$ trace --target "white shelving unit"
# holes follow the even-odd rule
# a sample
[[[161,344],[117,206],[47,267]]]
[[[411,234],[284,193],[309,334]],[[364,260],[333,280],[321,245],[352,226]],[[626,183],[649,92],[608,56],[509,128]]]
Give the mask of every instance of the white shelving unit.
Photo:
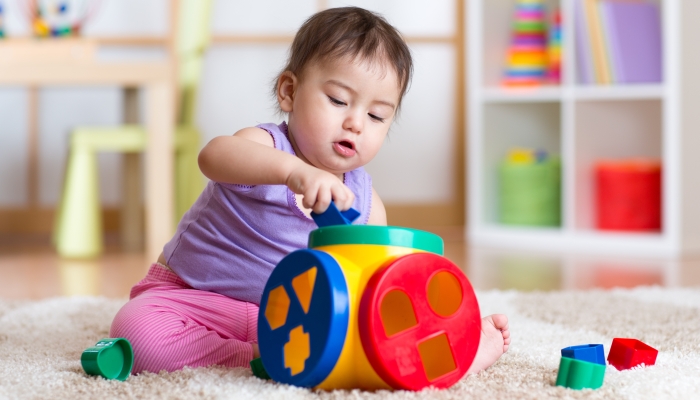
[[[596,254],[671,259],[690,253],[700,253],[700,48],[696,45],[700,35],[700,26],[692,15],[700,15],[700,0],[655,0],[662,10],[663,82],[656,84],[630,85],[579,85],[576,78],[574,11],[575,0],[549,0],[545,2],[549,10],[559,7],[562,13],[563,44],[562,85],[515,89],[502,87],[500,82],[510,39],[516,0],[468,0],[466,11],[468,84],[467,88],[468,158],[468,236],[473,246],[485,248],[508,248],[571,254]],[[594,229],[593,165],[599,158],[651,157],[662,159],[662,231],[658,233],[634,233],[601,231]],[[557,228],[516,227],[499,224],[497,217],[497,165],[505,156],[508,149],[515,146],[542,148],[562,159],[562,225]]]

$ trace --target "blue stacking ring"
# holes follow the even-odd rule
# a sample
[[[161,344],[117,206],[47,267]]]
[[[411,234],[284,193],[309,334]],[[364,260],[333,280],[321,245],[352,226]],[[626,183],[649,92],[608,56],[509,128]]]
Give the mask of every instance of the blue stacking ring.
[[[313,387],[324,381],[336,364],[343,348],[347,332],[349,317],[349,303],[347,286],[343,272],[335,259],[326,253],[317,250],[306,249],[292,252],[280,261],[268,279],[261,299],[258,322],[258,337],[262,363],[269,376],[275,381],[302,387]],[[303,327],[303,333],[308,336],[310,350],[302,371],[292,374],[292,369],[285,365],[284,345],[291,341],[291,331]],[[271,291],[283,287],[289,299],[288,311],[282,323],[275,322],[278,326],[273,327],[265,314]],[[306,311],[292,284],[292,280],[310,270],[316,266],[316,277]]]

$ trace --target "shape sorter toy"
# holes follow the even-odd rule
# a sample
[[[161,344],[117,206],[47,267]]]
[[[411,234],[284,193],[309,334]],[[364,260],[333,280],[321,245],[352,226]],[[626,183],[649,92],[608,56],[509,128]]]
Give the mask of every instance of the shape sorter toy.
[[[636,339],[630,338],[614,338],[607,359],[610,364],[619,370],[629,369],[641,364],[647,366],[654,365],[658,354],[657,350]]]
[[[471,284],[459,268],[442,256],[444,242],[436,235],[422,231],[398,227],[358,225],[323,226],[310,234],[308,248],[293,252],[280,261],[267,281],[261,300],[258,327],[259,348],[264,369],[274,381],[298,386],[325,389],[398,389],[419,390],[428,386],[446,388],[457,382],[466,373],[476,354],[480,337],[480,312]]]
[[[561,359],[556,382],[556,386],[562,386],[573,389],[583,389],[587,388],[594,389],[600,388],[603,384],[606,367],[603,344],[584,344],[565,348],[561,350]]]

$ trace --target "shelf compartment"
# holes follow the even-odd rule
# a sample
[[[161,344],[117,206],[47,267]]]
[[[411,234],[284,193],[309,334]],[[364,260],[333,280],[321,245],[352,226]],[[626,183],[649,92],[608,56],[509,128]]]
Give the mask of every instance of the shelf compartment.
[[[481,29],[481,44],[483,55],[480,67],[482,71],[482,87],[491,87],[500,86],[502,77],[506,67],[506,57],[510,44],[513,31],[517,0],[490,0],[481,2],[482,18],[477,21]],[[544,0],[544,4],[547,15],[547,21],[550,22],[552,12],[560,6],[560,0]]]
[[[561,102],[538,102],[536,103],[490,103],[484,105],[482,163],[480,172],[482,181],[481,215],[477,217],[484,223],[499,223],[499,169],[511,148],[527,148],[545,150],[550,156],[559,157],[561,147]]]
[[[613,100],[579,101],[575,103],[575,175],[574,202],[575,216],[574,220],[575,230],[594,230],[596,220],[595,197],[595,164],[603,160],[616,160],[636,158],[661,160],[663,166],[662,153],[662,100]],[[662,181],[662,193],[664,185]]]
[[[609,3],[597,2],[593,7],[597,21],[592,22],[587,12],[586,0],[569,1],[571,6],[569,19],[573,22],[571,31],[573,52],[571,58],[575,61],[571,66],[577,82],[581,85],[597,85],[604,81],[620,86],[629,85],[652,85],[663,81],[665,73],[664,53],[665,37],[667,33],[664,18],[667,10],[663,0],[649,0],[634,2],[640,4],[627,4],[623,2]],[[658,8],[658,15],[654,15],[652,7]],[[596,25],[595,31],[591,31],[591,25]],[[658,32],[653,31],[658,28]]]

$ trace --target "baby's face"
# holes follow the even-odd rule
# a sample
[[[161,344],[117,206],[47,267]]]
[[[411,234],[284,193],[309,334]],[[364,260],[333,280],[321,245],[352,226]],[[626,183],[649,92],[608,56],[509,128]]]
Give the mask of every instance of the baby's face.
[[[307,67],[299,81],[294,96],[292,109],[289,113],[289,129],[295,149],[300,157],[318,168],[337,174],[341,174],[365,165],[375,157],[384,141],[395,115],[399,101],[400,91],[398,79],[394,69],[389,66],[344,60],[339,62],[315,63]]]

